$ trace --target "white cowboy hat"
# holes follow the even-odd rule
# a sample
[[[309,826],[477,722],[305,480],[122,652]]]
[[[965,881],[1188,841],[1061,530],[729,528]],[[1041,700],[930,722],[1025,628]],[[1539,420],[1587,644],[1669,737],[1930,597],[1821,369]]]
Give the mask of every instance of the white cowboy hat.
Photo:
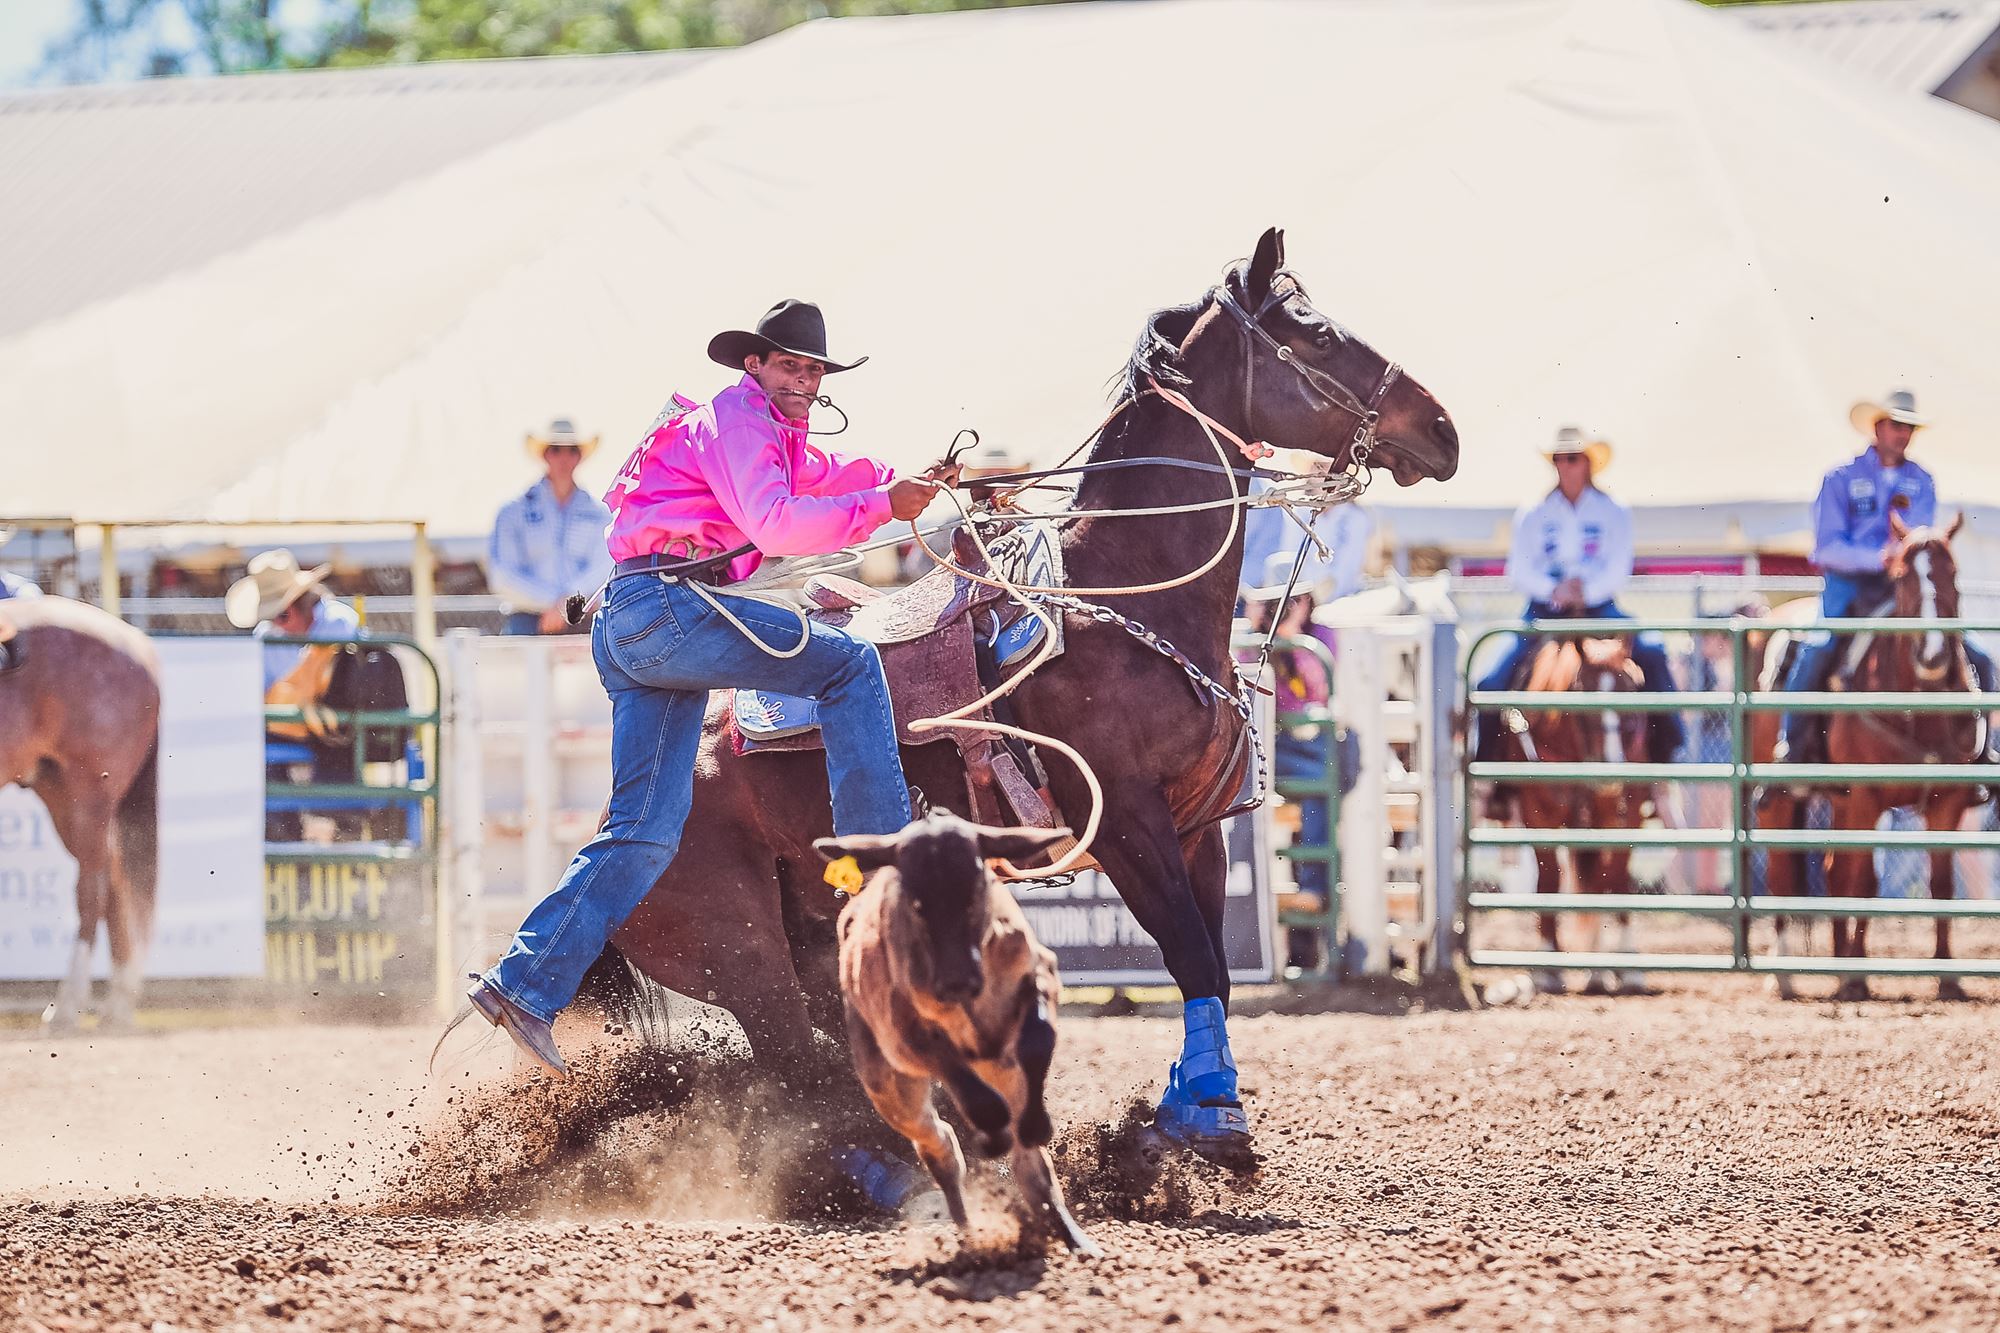
[[[570,419],[559,417],[552,420],[545,435],[540,435],[530,432],[526,437],[526,449],[532,459],[539,462],[548,448],[559,445],[575,446],[580,449],[582,458],[587,459],[594,453],[599,443],[599,436],[581,437]]]
[[[330,573],[331,565],[323,565],[309,571],[300,569],[295,556],[288,550],[279,548],[257,554],[248,564],[246,576],[232,585],[226,594],[225,611],[231,623],[240,629],[249,629],[281,612],[305,592],[319,584]]]
[[[1850,410],[1850,422],[1860,434],[1871,436],[1877,421],[1884,418],[1916,428],[1921,428],[1929,423],[1918,412],[1914,393],[1907,388],[1891,389],[1880,402],[1864,400],[1855,404]]]
[[[1293,573],[1298,557],[1298,551],[1296,547],[1288,551],[1277,551],[1268,556],[1261,572],[1262,584],[1243,589],[1243,600],[1254,603],[1273,602],[1285,597],[1289,585],[1292,597],[1314,594],[1318,573],[1314,556],[1309,553],[1295,583]]]
[[[1572,425],[1566,425],[1558,429],[1552,445],[1539,451],[1551,462],[1560,455],[1583,454],[1589,461],[1593,476],[1607,467],[1612,457],[1612,447],[1608,441],[1601,439],[1590,439],[1582,428]]]

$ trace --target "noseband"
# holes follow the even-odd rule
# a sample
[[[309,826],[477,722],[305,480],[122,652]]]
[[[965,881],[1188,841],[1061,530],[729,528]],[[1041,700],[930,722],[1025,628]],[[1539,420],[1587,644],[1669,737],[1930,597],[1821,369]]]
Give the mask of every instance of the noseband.
[[[1337,378],[1298,359],[1289,347],[1272,336],[1261,324],[1262,318],[1294,292],[1304,297],[1304,288],[1290,271],[1282,270],[1274,275],[1272,287],[1254,314],[1246,310],[1225,283],[1218,284],[1213,293],[1219,305],[1230,313],[1254,339],[1262,342],[1281,362],[1297,373],[1309,389],[1329,406],[1354,416],[1356,424],[1350,444],[1348,466],[1364,471],[1376,445],[1381,403],[1402,373],[1400,365],[1388,360],[1378,383],[1365,400]],[[1247,433],[1252,402],[1256,360],[1253,348],[1245,370],[1244,421]],[[1288,285],[1280,287],[1278,279],[1287,279]]]

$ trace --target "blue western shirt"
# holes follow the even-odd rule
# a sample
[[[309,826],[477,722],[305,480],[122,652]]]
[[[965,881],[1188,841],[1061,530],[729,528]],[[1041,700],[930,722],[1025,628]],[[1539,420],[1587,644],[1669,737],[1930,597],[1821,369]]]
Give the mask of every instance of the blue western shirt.
[[[549,481],[545,477],[500,510],[488,547],[488,583],[510,612],[539,613],[561,604],[571,593],[590,593],[607,580],[613,568],[606,541],[611,514],[604,502],[580,488],[573,492],[566,504],[558,504]]]
[[[1812,558],[1825,574],[1850,577],[1880,574],[1884,567],[1883,552],[1890,542],[1890,513],[1893,508],[1909,528],[1934,524],[1937,508],[1935,484],[1930,474],[1907,458],[1900,468],[1887,469],[1872,445],[1858,457],[1827,472],[1813,509],[1814,544]]]

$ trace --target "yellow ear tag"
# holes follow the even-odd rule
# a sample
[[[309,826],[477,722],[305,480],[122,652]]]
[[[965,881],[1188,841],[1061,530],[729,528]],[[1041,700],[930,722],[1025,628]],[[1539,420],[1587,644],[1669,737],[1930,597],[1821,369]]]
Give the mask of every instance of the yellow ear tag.
[[[850,894],[857,892],[864,884],[864,876],[854,856],[846,855],[831,861],[824,872],[824,881],[837,890]]]

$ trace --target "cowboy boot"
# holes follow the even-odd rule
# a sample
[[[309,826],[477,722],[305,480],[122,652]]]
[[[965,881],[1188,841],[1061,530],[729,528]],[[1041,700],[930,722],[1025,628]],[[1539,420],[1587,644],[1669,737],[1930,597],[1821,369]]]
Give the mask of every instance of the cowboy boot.
[[[480,979],[468,990],[467,997],[474,1009],[495,1026],[503,1028],[519,1047],[537,1062],[558,1076],[567,1077],[569,1071],[556,1045],[550,1023],[533,1015]]]

